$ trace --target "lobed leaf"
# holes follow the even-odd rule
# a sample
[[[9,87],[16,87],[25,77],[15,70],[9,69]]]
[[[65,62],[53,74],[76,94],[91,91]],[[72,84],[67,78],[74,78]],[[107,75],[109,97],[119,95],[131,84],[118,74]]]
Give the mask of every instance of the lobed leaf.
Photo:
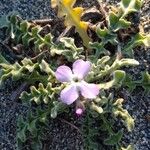
[[[147,47],[150,47],[150,35],[146,35],[141,33],[137,33],[136,35],[132,37],[130,41],[121,49],[123,49],[123,53],[128,54],[126,55],[132,56],[133,54],[133,48],[135,48],[135,47],[143,45]]]
[[[53,76],[55,75],[50,67],[45,70],[46,69],[42,67],[46,67],[42,65],[45,62],[45,66],[46,65],[46,63],[48,68],[48,64],[44,61],[43,59],[42,63],[33,63],[30,59],[26,58],[25,58],[19,63],[17,62],[12,65],[5,63],[5,60],[4,63],[0,63],[1,70],[0,75],[0,82],[1,84],[7,79],[10,77],[14,80],[25,79],[29,82],[42,81],[45,83],[47,83],[49,79]],[[44,75],[39,71],[40,69],[44,74],[44,72],[48,75]],[[48,72],[49,71],[51,72]]]
[[[109,89],[115,86],[115,88],[122,85],[124,80],[125,80],[126,73],[125,72],[120,70],[115,70],[117,71],[114,71],[113,75],[113,79],[111,81],[103,83],[101,83],[98,85],[100,89],[106,89],[104,90]]]
[[[26,102],[30,102],[33,101],[38,104],[39,104],[43,101],[45,104],[49,104],[48,103],[53,97],[54,96],[52,87],[51,83],[48,83],[46,87],[43,87],[45,86],[41,83],[40,82],[37,89],[35,86],[31,86],[30,89],[31,92],[29,93],[25,92],[25,91],[21,94],[20,99],[21,97],[22,101]]]
[[[142,5],[143,0],[123,0],[120,2],[120,6],[122,10],[123,14],[122,13],[122,18],[123,18],[129,14],[130,13],[139,11]]]
[[[110,12],[109,15],[108,20],[107,18],[108,22],[109,29],[115,32],[121,29],[130,27],[131,23],[128,21],[122,18],[121,19],[119,15],[114,13],[115,12]]]
[[[115,145],[119,143],[120,142],[123,135],[123,132],[121,130],[116,133],[112,133],[114,134],[110,135],[110,137],[105,140],[104,143],[104,144],[109,145]]]
[[[58,16],[61,17],[65,16],[65,25],[68,27],[75,26],[76,30],[79,34],[83,41],[84,46],[88,47],[88,45],[91,39],[89,37],[87,33],[88,23],[83,21],[81,21],[81,16],[83,12],[83,8],[81,7],[77,7],[73,8],[74,3],[75,5],[76,0],[53,0],[51,3],[51,4],[54,8],[57,4],[58,8]]]
[[[134,126],[134,119],[129,115],[128,111],[122,108],[122,105],[123,99],[120,99],[116,100],[116,102],[112,105],[114,106],[112,111],[115,116],[119,116],[123,119],[126,126],[129,132],[130,131],[131,132],[133,130]]]

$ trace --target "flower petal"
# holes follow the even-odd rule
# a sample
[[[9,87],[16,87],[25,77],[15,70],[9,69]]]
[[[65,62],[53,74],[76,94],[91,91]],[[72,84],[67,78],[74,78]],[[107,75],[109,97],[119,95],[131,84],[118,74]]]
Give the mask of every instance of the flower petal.
[[[73,73],[76,75],[78,75],[76,76],[82,79],[87,75],[91,68],[91,63],[88,61],[84,61],[80,59],[76,61],[73,63]]]
[[[63,82],[67,82],[71,81],[73,75],[71,69],[69,67],[65,66],[62,66],[58,67],[55,73],[55,75],[58,81]]]
[[[84,81],[82,81],[79,86],[80,91],[82,96],[89,99],[93,99],[96,98],[96,97],[99,93],[99,89],[97,85],[95,84],[90,84]]]
[[[64,89],[61,91],[60,96],[61,100],[68,105],[72,104],[79,96],[79,94],[76,86],[70,85],[68,86]]]

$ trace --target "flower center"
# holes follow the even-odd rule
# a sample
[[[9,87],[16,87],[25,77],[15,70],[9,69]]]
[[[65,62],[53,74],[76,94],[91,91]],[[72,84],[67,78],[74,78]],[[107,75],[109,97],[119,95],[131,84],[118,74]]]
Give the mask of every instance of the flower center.
[[[73,79],[74,82],[79,82],[80,81],[79,78],[75,77]]]

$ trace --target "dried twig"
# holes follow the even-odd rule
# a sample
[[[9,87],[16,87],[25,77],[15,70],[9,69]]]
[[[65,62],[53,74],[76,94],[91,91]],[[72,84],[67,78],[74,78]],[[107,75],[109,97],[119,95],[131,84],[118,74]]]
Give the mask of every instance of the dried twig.
[[[53,26],[59,22],[60,22],[64,20],[62,17],[62,19],[56,18],[58,19],[42,19],[30,20],[28,21],[34,24],[41,25],[43,26],[49,24]]]
[[[47,49],[46,51],[43,51],[34,57],[31,58],[32,61],[35,61],[43,55],[47,53],[50,55],[50,53]]]
[[[2,41],[0,41],[0,45],[4,47],[3,51],[4,49],[5,53],[9,54],[7,53],[9,53],[10,57],[14,59],[11,59],[14,61],[16,59],[22,59],[22,57],[20,56],[15,55],[13,52],[13,50]]]
[[[58,118],[60,121],[65,123],[69,125],[73,128],[77,130],[81,135],[82,133],[79,128],[74,125],[66,120],[62,119],[63,118]]]

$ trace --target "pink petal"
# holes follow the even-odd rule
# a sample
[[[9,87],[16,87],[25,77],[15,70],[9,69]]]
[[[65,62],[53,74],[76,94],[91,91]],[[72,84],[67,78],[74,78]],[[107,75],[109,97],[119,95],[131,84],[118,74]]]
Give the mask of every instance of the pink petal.
[[[83,113],[83,109],[79,108],[76,109],[76,114],[79,116]]]
[[[80,84],[79,88],[82,96],[89,99],[93,99],[96,98],[96,97],[99,93],[99,89],[97,85],[95,84],[91,84],[87,83],[84,81],[83,80]]]
[[[64,89],[61,91],[60,96],[61,100],[68,105],[72,104],[79,96],[78,90],[77,90],[76,86],[68,85],[70,86],[68,86]]]
[[[63,82],[67,82],[71,81],[73,75],[71,69],[69,67],[65,66],[62,66],[58,67],[55,73],[55,75],[58,81]]]
[[[78,75],[76,76],[82,79],[87,75],[91,68],[91,63],[88,61],[84,61],[80,59],[76,61],[73,63],[73,73],[76,75]]]

